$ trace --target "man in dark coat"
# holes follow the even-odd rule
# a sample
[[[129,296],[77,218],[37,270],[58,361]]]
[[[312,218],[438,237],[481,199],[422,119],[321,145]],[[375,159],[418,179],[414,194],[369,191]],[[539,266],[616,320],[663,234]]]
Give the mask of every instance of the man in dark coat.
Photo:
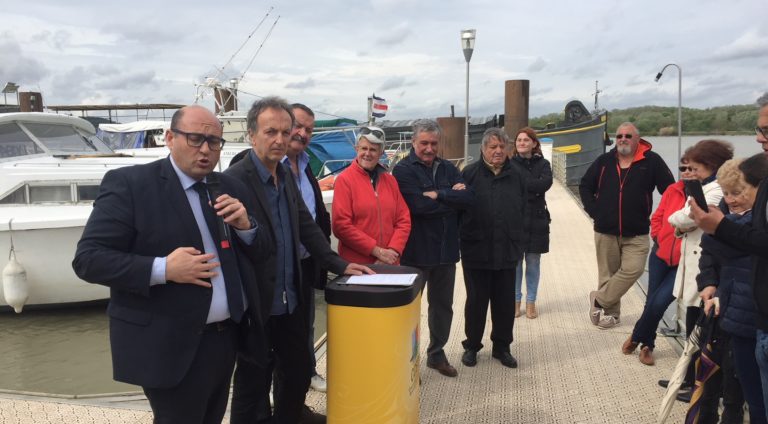
[[[262,335],[260,294],[253,261],[262,261],[272,248],[268,232],[246,213],[254,208],[252,197],[243,184],[235,178],[212,172],[218,161],[223,143],[221,125],[215,115],[201,106],[189,106],[176,111],[166,136],[170,157],[144,165],[122,168],[108,172],[102,182],[99,195],[79,243],[73,265],[76,274],[85,281],[109,286],[111,294],[109,306],[111,347],[115,380],[142,386],[152,408],[155,423],[220,423],[225,412],[238,341],[238,323],[252,322],[254,334]],[[228,241],[219,231],[228,227],[234,229]],[[266,345],[262,336],[256,340],[255,347]],[[216,181],[224,194],[217,193]]]
[[[465,330],[466,338],[462,343],[465,350],[461,361],[467,366],[475,366],[477,362],[477,353],[483,346],[481,342],[483,336],[489,301],[491,308],[491,339],[493,343],[492,356],[508,367],[517,368],[517,361],[510,353],[510,346],[513,340],[515,288],[514,283],[516,266],[522,255],[523,220],[527,195],[524,178],[511,163],[506,154],[508,139],[505,133],[496,127],[484,132],[481,150],[482,158],[464,169],[462,175],[466,183],[475,192],[475,199],[470,207],[463,213],[460,232],[462,263],[467,296],[465,307]]]
[[[296,182],[304,202],[313,218],[323,232],[330,246],[331,224],[330,215],[327,211],[319,185],[310,165],[310,159],[306,151],[311,141],[315,120],[314,112],[305,105],[294,102],[291,106],[295,119],[295,123],[292,136],[287,149],[287,153],[282,162],[289,167]],[[310,386],[314,389],[322,392],[326,392],[326,380],[316,372],[316,359],[314,355],[314,322],[315,318],[314,295],[314,289],[324,289],[327,282],[327,273],[302,245],[300,248],[302,273],[309,284],[305,285],[308,309],[307,319],[308,329],[308,342],[310,349],[312,365]]]
[[[275,369],[280,383],[275,394],[275,405],[273,421],[278,423],[325,422],[325,416],[309,411],[304,404],[310,382],[311,366],[306,320],[308,304],[305,285],[309,283],[301,273],[299,248],[301,244],[320,265],[337,274],[350,274],[373,273],[368,267],[348,263],[332,251],[324,234],[307,209],[289,168],[281,163],[293,132],[294,118],[291,107],[281,98],[267,97],[253,104],[247,118],[249,135],[253,148],[243,159],[226,170],[226,174],[245,182],[257,201],[253,213],[269,232],[277,247],[263,263],[257,278],[262,294],[262,319],[265,323],[269,349],[275,361]],[[258,422],[264,412],[263,405],[267,404],[272,373],[265,363],[254,363],[238,357],[231,412],[231,423],[236,424]]]
[[[643,273],[650,247],[650,216],[653,204],[652,195],[655,188],[661,195],[674,181],[674,177],[661,157],[651,150],[651,144],[641,139],[637,128],[628,121],[618,126],[616,136],[617,144],[615,148],[597,158],[582,177],[579,191],[584,209],[594,221],[595,244],[598,268],[598,288],[589,293],[589,314],[592,324],[601,329],[611,328],[620,323],[620,299]]]
[[[457,371],[449,362],[443,349],[449,338],[453,312],[452,306],[456,267],[459,257],[459,213],[470,205],[474,198],[472,191],[468,190],[457,168],[450,162],[437,156],[441,134],[441,127],[434,120],[418,120],[413,127],[412,147],[408,156],[399,162],[392,171],[411,214],[411,232],[401,258],[402,265],[418,267],[423,273],[426,282],[428,305],[428,322],[430,334],[430,341],[427,351],[427,366],[449,377],[457,377]]]

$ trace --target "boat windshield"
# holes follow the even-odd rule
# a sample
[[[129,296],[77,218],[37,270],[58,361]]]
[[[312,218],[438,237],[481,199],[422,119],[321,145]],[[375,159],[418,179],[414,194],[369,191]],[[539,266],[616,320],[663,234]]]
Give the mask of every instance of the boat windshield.
[[[0,158],[6,158],[31,155],[43,153],[43,151],[16,123],[0,124]]]
[[[94,136],[86,137],[69,125],[58,125],[46,123],[25,123],[24,125],[42,142],[44,146],[54,154],[99,153],[113,153],[101,140]]]

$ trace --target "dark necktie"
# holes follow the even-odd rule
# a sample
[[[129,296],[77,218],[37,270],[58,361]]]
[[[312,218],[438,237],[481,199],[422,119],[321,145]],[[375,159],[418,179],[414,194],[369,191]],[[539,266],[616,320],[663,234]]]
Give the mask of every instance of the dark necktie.
[[[232,248],[226,249],[221,249],[221,241],[216,220],[218,219],[213,208],[209,203],[209,197],[206,184],[202,182],[197,182],[192,186],[198,194],[200,203],[206,223],[217,250],[219,259],[223,273],[228,303],[231,319],[236,322],[239,322],[243,314],[244,310],[242,295],[242,286],[236,259]]]

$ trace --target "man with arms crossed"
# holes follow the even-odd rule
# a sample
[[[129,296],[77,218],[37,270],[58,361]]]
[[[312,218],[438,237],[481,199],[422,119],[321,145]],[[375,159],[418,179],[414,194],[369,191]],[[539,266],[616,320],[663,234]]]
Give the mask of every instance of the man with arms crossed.
[[[457,371],[449,362],[443,349],[449,338],[453,313],[452,306],[456,267],[459,257],[459,212],[471,204],[474,198],[473,192],[466,187],[459,171],[451,162],[438,157],[441,129],[438,123],[432,120],[418,120],[413,127],[412,147],[408,156],[398,163],[392,172],[411,213],[411,231],[401,259],[401,264],[421,268],[426,281],[428,305],[428,322],[430,334],[430,343],[427,350],[427,366],[449,377],[457,377]]]

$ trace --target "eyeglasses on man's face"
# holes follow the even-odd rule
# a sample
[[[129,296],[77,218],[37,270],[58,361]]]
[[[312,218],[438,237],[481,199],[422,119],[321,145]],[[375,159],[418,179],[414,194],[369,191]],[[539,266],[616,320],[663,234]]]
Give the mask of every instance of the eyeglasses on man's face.
[[[629,140],[633,138],[633,134],[617,134],[615,138],[619,140],[623,138]]]
[[[185,136],[188,146],[197,148],[201,147],[204,142],[208,142],[208,148],[213,151],[220,151],[223,147],[226,141],[223,138],[211,135],[207,135],[199,133],[186,132],[175,128],[171,128],[172,132]]]
[[[762,127],[756,126],[755,129],[756,135],[761,135],[765,138],[768,139],[768,127]]]

